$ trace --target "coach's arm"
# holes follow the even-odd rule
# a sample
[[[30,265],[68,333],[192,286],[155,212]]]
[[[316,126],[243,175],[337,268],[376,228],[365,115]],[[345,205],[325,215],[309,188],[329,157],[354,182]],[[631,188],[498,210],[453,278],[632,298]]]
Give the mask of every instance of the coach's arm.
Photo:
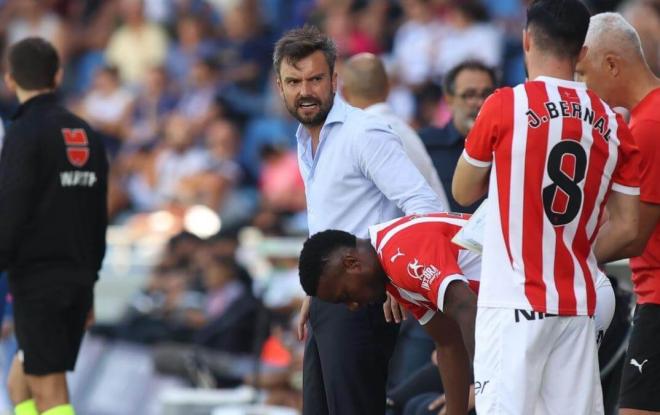
[[[468,206],[476,202],[486,194],[488,187],[490,167],[479,167],[469,163],[462,155],[459,159],[453,178],[452,185],[452,192],[455,200],[462,206]]]

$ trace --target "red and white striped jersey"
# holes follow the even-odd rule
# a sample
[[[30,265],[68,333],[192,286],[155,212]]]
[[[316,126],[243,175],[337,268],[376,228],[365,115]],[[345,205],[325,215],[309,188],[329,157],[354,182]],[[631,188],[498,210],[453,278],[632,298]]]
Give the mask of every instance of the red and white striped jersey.
[[[468,163],[480,167],[492,166],[490,174],[488,212],[483,251],[483,272],[478,302],[479,306],[530,309],[540,312],[564,315],[593,315],[596,301],[594,285],[597,266],[592,248],[597,235],[599,221],[610,190],[632,195],[639,195],[639,153],[627,126],[596,94],[580,83],[540,76],[535,80],[510,88],[499,89],[486,100],[467,139],[463,156]]]
[[[481,260],[480,256],[452,243],[451,240],[467,221],[469,214],[438,213],[434,214],[405,216],[388,222],[370,227],[369,231],[372,244],[377,251],[382,265],[391,282],[385,286],[387,291],[419,320],[421,324],[427,323],[437,311],[443,309],[445,291],[450,282],[457,280],[469,281],[472,288],[477,291]]]

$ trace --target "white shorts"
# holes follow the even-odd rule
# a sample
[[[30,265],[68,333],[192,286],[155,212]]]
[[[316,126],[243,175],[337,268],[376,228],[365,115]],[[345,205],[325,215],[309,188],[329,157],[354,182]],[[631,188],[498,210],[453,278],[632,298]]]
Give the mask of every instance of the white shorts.
[[[594,319],[586,316],[568,317],[542,315],[534,312],[509,309],[480,307],[477,312],[475,336],[476,346],[474,363],[476,408],[478,415],[595,415],[604,413],[599,375]]]

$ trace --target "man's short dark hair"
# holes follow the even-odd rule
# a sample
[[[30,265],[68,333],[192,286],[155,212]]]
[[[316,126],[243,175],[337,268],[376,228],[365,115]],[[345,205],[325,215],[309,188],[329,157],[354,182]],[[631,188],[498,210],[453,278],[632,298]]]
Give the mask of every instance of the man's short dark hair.
[[[303,27],[290,30],[281,37],[276,44],[273,56],[273,63],[275,72],[279,77],[282,60],[286,60],[287,63],[295,65],[300,60],[307,57],[317,51],[323,52],[330,70],[331,75],[333,73],[337,54],[337,49],[335,43],[328,36],[324,34],[316,27],[307,25]]]
[[[9,50],[8,57],[9,70],[11,75],[21,89],[29,91],[54,88],[56,75],[59,68],[59,57],[54,47],[47,41],[42,38],[36,37],[31,37],[20,41],[11,46]]]
[[[330,255],[336,250],[343,247],[351,248],[355,248],[357,243],[356,237],[348,232],[336,230],[327,230],[315,234],[304,243],[299,260],[299,269],[300,281],[303,288],[307,295],[312,296],[316,295],[320,279]]]
[[[559,57],[577,58],[584,43],[589,26],[590,14],[586,6],[578,0],[535,0],[527,10],[527,28],[539,48],[547,51]]]
[[[466,70],[479,71],[486,73],[491,79],[494,87],[497,83],[496,74],[494,69],[477,60],[467,60],[455,66],[450,70],[448,71],[443,80],[443,89],[446,94],[451,95],[455,94],[455,86],[456,79],[460,73]]]

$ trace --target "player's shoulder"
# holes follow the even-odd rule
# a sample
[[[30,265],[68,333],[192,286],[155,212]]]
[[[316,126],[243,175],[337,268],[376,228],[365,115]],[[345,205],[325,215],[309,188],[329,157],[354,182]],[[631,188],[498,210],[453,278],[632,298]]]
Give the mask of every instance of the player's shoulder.
[[[513,105],[514,89],[520,87],[519,85],[515,87],[504,86],[496,89],[487,97],[482,106],[482,109],[487,108],[488,112],[498,112],[502,111],[505,106],[509,106]]]

